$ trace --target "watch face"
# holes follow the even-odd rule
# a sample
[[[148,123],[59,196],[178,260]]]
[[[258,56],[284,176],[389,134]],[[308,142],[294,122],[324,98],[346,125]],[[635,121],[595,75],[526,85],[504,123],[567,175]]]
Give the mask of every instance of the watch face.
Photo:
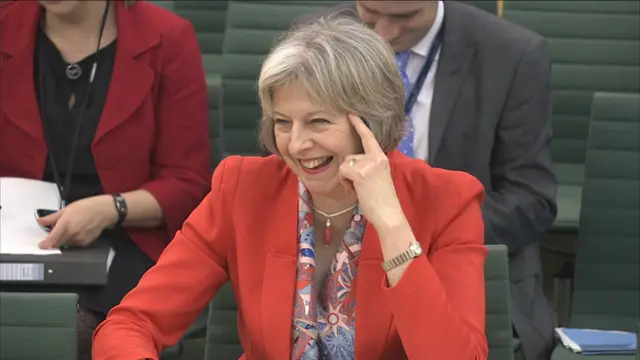
[[[420,256],[422,253],[422,248],[418,242],[415,242],[411,244],[411,248],[412,250],[415,254],[415,256]]]

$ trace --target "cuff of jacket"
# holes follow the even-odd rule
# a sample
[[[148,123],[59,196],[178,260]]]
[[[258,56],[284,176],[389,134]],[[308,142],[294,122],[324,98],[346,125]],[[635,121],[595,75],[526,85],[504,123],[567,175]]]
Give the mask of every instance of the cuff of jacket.
[[[194,194],[180,190],[186,186],[182,182],[171,179],[156,179],[145,184],[140,188],[149,192],[156,200],[160,206],[163,216],[166,228],[170,239],[172,239],[180,228],[190,213],[198,204],[202,197],[198,197]]]

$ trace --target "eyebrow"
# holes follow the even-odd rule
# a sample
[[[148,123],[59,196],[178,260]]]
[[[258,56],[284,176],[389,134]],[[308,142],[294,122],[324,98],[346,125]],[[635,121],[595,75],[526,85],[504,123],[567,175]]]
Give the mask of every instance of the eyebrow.
[[[326,113],[320,110],[316,110],[318,111],[313,111],[306,114],[305,113],[305,118],[310,118],[315,117],[319,115],[325,116],[329,116]],[[276,111],[274,111],[274,115],[279,116],[286,118],[290,118],[290,117],[280,112]]]

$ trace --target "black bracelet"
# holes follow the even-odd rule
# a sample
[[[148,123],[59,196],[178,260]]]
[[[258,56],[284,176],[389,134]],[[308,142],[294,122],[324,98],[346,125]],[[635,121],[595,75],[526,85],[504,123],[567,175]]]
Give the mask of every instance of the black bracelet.
[[[112,195],[114,203],[118,216],[117,222],[116,223],[114,227],[120,227],[123,223],[126,218],[128,213],[128,209],[126,201],[122,195],[118,193],[119,194],[114,194]]]

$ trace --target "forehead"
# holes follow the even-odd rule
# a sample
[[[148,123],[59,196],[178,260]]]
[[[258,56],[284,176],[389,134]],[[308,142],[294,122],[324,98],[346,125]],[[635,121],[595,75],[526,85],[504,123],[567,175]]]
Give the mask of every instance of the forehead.
[[[394,16],[403,15],[416,12],[425,9],[428,4],[429,0],[403,1],[364,1],[358,1],[358,5],[366,10],[377,13],[381,15]]]
[[[273,113],[295,118],[321,114],[332,116],[337,115],[337,111],[328,103],[323,103],[320,99],[316,99],[310,94],[308,90],[299,84],[291,83],[275,88],[273,92]]]

